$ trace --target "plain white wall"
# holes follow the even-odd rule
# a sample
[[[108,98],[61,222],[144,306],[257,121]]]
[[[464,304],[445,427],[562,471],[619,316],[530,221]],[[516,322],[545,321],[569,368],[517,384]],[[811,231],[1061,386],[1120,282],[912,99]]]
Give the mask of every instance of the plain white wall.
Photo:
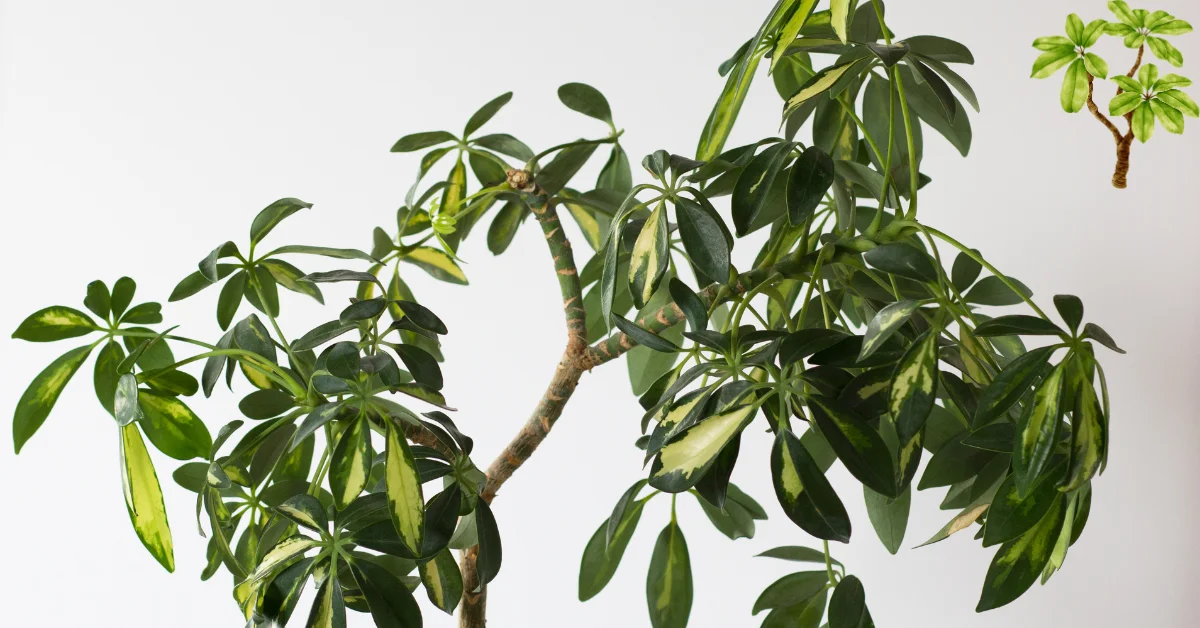
[[[603,132],[602,125],[562,108],[554,91],[564,81],[586,81],[606,92],[633,158],[662,147],[688,155],[721,84],[715,67],[755,30],[771,2],[692,1],[360,2],[96,2],[0,1],[0,262],[5,278],[0,330],[12,330],[28,313],[55,302],[79,307],[88,281],[134,274],[142,297],[161,300],[216,242],[242,240],[256,211],[280,196],[296,196],[317,204],[272,233],[272,241],[369,248],[371,227],[391,224],[415,168],[413,158],[388,153],[392,141],[409,132],[441,128],[457,131],[478,105],[511,88],[517,96],[487,129],[514,132],[535,147]],[[983,102],[970,159],[927,133],[922,219],[983,250],[1001,268],[1032,286],[1044,305],[1055,292],[1073,292],[1130,353],[1102,355],[1113,386],[1112,453],[1108,473],[1096,483],[1092,519],[1061,573],[1008,607],[979,616],[973,610],[991,555],[965,534],[937,546],[888,556],[872,534],[856,485],[840,467],[832,475],[855,520],[855,541],[835,554],[864,580],[875,620],[891,626],[1186,626],[1197,578],[1200,425],[1195,407],[1198,282],[1194,240],[1200,224],[1195,186],[1200,128],[1135,147],[1128,191],[1108,187],[1114,152],[1110,136],[1088,115],[1067,116],[1058,108],[1058,80],[1029,80],[1035,36],[1060,33],[1066,12],[1106,17],[1102,0],[1006,3],[892,2],[892,27],[903,36],[932,32],[970,45],[979,62],[965,72]],[[115,428],[93,398],[88,364],[20,458],[0,453],[6,568],[0,578],[6,625],[237,626],[227,576],[202,584],[203,544],[190,522],[190,495],[168,480],[175,462],[155,454],[174,531],[178,571],[168,576],[143,550],[130,527],[120,493]],[[620,363],[589,374],[548,441],[504,489],[494,507],[504,535],[505,564],[489,603],[493,626],[646,626],[644,585],[650,547],[667,517],[665,500],[650,507],[613,583],[590,604],[576,602],[577,568],[584,544],[620,494],[640,473],[640,453],[633,449],[639,413]],[[412,288],[449,322],[447,390],[485,465],[519,428],[545,386],[564,340],[557,288],[539,231],[529,223],[501,259],[485,251],[482,229],[463,251],[472,285],[464,290],[411,274]],[[754,596],[788,568],[750,556],[775,545],[815,543],[783,518],[769,487],[766,437],[748,439],[735,479],[767,506],[772,516],[754,540],[731,543],[712,529],[690,498],[680,502],[697,578],[693,626],[750,626]],[[11,410],[30,378],[72,343],[47,346],[4,340],[0,404]],[[759,78],[733,140],[752,140],[775,132],[780,104],[768,80]],[[166,307],[166,316],[188,335],[216,338],[214,291]],[[917,495],[905,546],[919,544],[945,522],[940,492]],[[329,317],[329,311],[288,294],[284,321],[292,337]],[[213,429],[236,415],[234,396],[193,404]],[[1191,0],[1163,0],[1157,5],[1196,21],[1200,16]],[[1113,68],[1128,66],[1130,53],[1111,40],[1103,48]],[[1193,34],[1176,40],[1193,66],[1200,52]],[[427,626],[454,625],[429,608]],[[306,260],[306,271],[335,266]],[[331,303],[349,295],[333,288]]]

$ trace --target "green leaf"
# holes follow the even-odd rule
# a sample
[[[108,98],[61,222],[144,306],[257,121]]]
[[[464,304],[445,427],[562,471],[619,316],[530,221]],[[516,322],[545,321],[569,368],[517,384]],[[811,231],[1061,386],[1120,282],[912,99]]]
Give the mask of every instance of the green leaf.
[[[1182,114],[1162,101],[1157,98],[1149,101],[1149,105],[1158,121],[1162,124],[1167,131],[1174,134],[1182,134],[1184,129],[1184,119]]]
[[[83,312],[64,306],[51,306],[38,311],[26,318],[12,335],[13,338],[34,342],[49,342],[82,336],[98,329],[93,320]]]
[[[1056,347],[1051,346],[1035,349],[1018,358],[1005,367],[995,379],[985,390],[980,400],[972,425],[977,429],[991,423],[1002,416],[1027,393],[1033,384],[1043,372]]]
[[[568,83],[559,87],[558,96],[561,102],[569,108],[585,115],[605,122],[612,125],[612,116],[609,104],[603,95],[595,88],[582,83]]]
[[[374,458],[370,440],[370,429],[364,416],[352,421],[341,434],[332,453],[329,474],[329,482],[335,505],[339,510],[343,509],[362,493],[370,476],[371,465]]]
[[[1155,56],[1169,63],[1175,67],[1181,67],[1183,64],[1183,54],[1172,44],[1164,39],[1157,37],[1146,37],[1146,43],[1149,47]]]
[[[788,142],[781,142],[771,146],[758,155],[743,169],[734,187],[732,199],[732,215],[736,232],[740,238],[753,230],[752,226],[767,202],[769,194],[776,177],[784,166],[794,145]]]
[[[1137,27],[1141,27],[1141,21],[1135,15],[1133,11],[1127,3],[1123,0],[1110,0],[1107,5],[1108,9],[1120,20],[1124,23],[1130,26]]]
[[[774,13],[764,23],[757,36],[738,52],[736,67],[729,74],[725,84],[702,130],[695,158],[708,162],[720,154],[733,127],[757,68],[765,52],[756,45],[766,33],[766,29],[774,17]],[[776,6],[777,13],[785,2],[781,0]]]
[[[255,217],[250,230],[250,240],[252,245],[262,240],[284,219],[302,209],[312,208],[312,204],[293,198],[286,198],[276,201],[264,209]]]
[[[124,352],[115,340],[109,340],[101,349],[97,357],[94,370],[94,387],[98,398],[101,404],[110,414],[114,414],[114,398],[120,374],[117,369],[124,358]]]
[[[671,298],[684,314],[693,331],[700,331],[707,328],[709,318],[707,308],[702,300],[684,283],[675,277],[671,277],[668,286]]]
[[[932,283],[938,281],[938,273],[933,260],[927,253],[907,244],[897,242],[883,245],[866,252],[863,257],[868,264],[884,272],[919,281]]]
[[[463,137],[467,138],[485,124],[503,107],[512,99],[512,92],[508,92],[488,102],[473,114],[466,124],[463,133]]]
[[[1200,108],[1194,100],[1182,91],[1171,89],[1173,90],[1160,91],[1155,95],[1155,99],[1187,116],[1194,117],[1200,116]],[[1180,123],[1182,127],[1182,119]],[[1162,82],[1160,79],[1160,86]]]
[[[128,513],[135,531],[145,547],[168,572],[174,572],[173,542],[159,482],[151,459],[136,425],[131,424],[121,427],[120,451],[122,486]]]
[[[817,0],[801,0],[792,10],[787,22],[782,26],[771,55],[772,59],[769,69],[769,73],[774,73],[778,64],[786,57],[786,51],[788,47],[796,38],[812,13],[813,9],[817,3]],[[797,4],[792,2],[790,3],[782,3],[781,7],[785,4]]]
[[[1071,423],[1072,429],[1070,448],[1070,462],[1066,478],[1059,490],[1065,492],[1075,491],[1087,484],[1100,468],[1107,448],[1106,419],[1103,408],[1090,378],[1086,373],[1080,358],[1073,361],[1073,367],[1070,380],[1067,384],[1073,388],[1074,410]]]
[[[1047,51],[1057,49],[1066,46],[1072,46],[1072,42],[1064,36],[1049,36],[1037,38],[1032,45],[1039,50]]]
[[[273,363],[277,363],[276,347],[269,333],[257,315],[252,314],[237,323],[233,331],[235,344],[242,349],[255,353]]]
[[[479,499],[475,511],[476,522],[479,538],[477,560],[477,566],[481,585],[485,585],[493,580],[498,574],[501,568],[502,554],[501,537],[493,514],[486,500]]]
[[[86,296],[84,300],[84,305],[91,311],[99,317],[103,319],[108,317],[111,311],[111,297],[107,285],[102,281],[97,280],[88,284]]]
[[[245,292],[248,280],[247,272],[240,271],[229,279],[223,287],[219,296],[217,304],[217,321],[222,330],[227,330],[237,312]]]
[[[676,204],[676,214],[679,234],[686,252],[696,268],[706,277],[718,283],[725,283],[728,279],[730,271],[730,247],[726,237],[726,230],[717,213],[689,199],[679,198]]]
[[[316,594],[316,600],[310,612],[306,628],[346,628],[346,615],[342,589],[335,575],[330,574],[321,585]]]
[[[386,568],[372,560],[355,558],[349,562],[350,571],[360,590],[366,599],[374,624],[379,628],[414,628],[422,625],[422,618],[420,608],[407,587],[399,578]],[[422,566],[422,579],[432,599],[433,591],[429,586],[430,581],[425,578],[427,569],[440,569],[446,567],[444,560],[434,559]],[[458,570],[451,557],[449,567],[453,567],[453,573],[457,574]],[[461,595],[461,576],[459,576],[458,590]],[[458,599],[455,595],[451,609],[457,604]],[[431,568],[436,563],[442,564]],[[447,557],[449,552],[443,552]]]
[[[276,389],[265,389],[252,392],[241,400],[238,405],[239,410],[248,418],[252,420],[263,420],[278,416],[295,406],[295,400],[289,393]]]
[[[1021,596],[1037,579],[1049,561],[1064,520],[1064,499],[1060,496],[1048,512],[1036,526],[1020,537],[1001,545],[989,568],[981,597],[976,610],[982,612],[1006,605]]]
[[[1146,90],[1153,90],[1158,80],[1159,72],[1155,64],[1149,63],[1144,65],[1139,69],[1137,77],[1140,84]]]
[[[1085,25],[1081,18],[1076,13],[1072,13],[1067,16],[1065,29],[1068,37],[1075,45],[1082,46],[1085,40],[1084,35]]]
[[[969,65],[974,63],[973,56],[967,47],[962,44],[952,40],[936,36],[921,35],[908,38],[903,42],[908,44],[912,52],[935,60],[944,63],[960,63]]]
[[[824,397],[811,396],[809,406],[818,429],[850,473],[875,491],[890,497],[896,497],[899,491],[895,479],[891,453],[882,438],[861,418],[838,402]]]
[[[113,284],[111,299],[111,311],[114,318],[119,319],[130,304],[136,291],[136,282],[128,277],[121,277]]]
[[[598,528],[589,541],[584,551],[580,568],[578,588],[579,601],[587,601],[599,593],[611,579],[617,569],[641,517],[645,501],[634,500],[618,516],[616,512]]]
[[[468,281],[460,266],[446,253],[436,248],[421,246],[410,251],[399,259],[402,261],[416,265],[436,279],[446,282],[461,285],[467,285]]]
[[[852,575],[848,575],[838,583],[830,599],[828,612],[829,622],[829,628],[873,628],[874,624],[866,605],[864,588],[860,580]]]
[[[630,291],[634,299],[635,307],[642,308],[649,302],[670,264],[670,256],[669,252],[670,234],[664,204],[659,204],[646,221],[634,244],[630,259],[629,278]]]
[[[825,560],[825,555],[822,551],[800,546],[782,546],[768,550],[757,555],[759,557],[765,557],[797,562],[824,564]],[[833,565],[842,566],[839,561],[831,558],[830,560]]]
[[[616,314],[612,314],[613,321],[617,328],[632,340],[643,346],[653,350],[668,353],[672,353],[680,351],[679,347],[670,341]]]
[[[391,148],[391,152],[411,152],[434,146],[458,139],[452,134],[445,131],[433,131],[407,135],[399,139]]]
[[[291,344],[292,350],[298,352],[313,349],[347,332],[358,328],[357,323],[343,323],[339,321],[331,321],[320,325],[306,333]]]
[[[678,524],[673,519],[659,535],[653,551],[647,577],[646,594],[652,628],[686,628],[693,600],[693,587],[690,558],[685,538]]]
[[[1059,69],[1076,59],[1076,52],[1073,46],[1067,45],[1050,49],[1039,56],[1034,62],[1031,77],[1040,79],[1047,78],[1055,73]]]
[[[1168,35],[1172,36],[1184,34],[1192,32],[1193,28],[1189,23],[1183,20],[1173,19],[1157,24],[1150,29],[1153,34],[1160,35]]]
[[[1072,332],[1076,332],[1083,318],[1084,308],[1082,301],[1077,297],[1073,295],[1055,295],[1053,299],[1057,310]]]
[[[899,550],[903,542],[908,522],[911,500],[911,487],[907,487],[897,498],[891,499],[872,490],[864,485],[864,497],[868,515],[877,536],[889,553],[895,555]]]
[[[1081,111],[1086,103],[1088,92],[1088,72],[1082,59],[1077,59],[1067,69],[1060,94],[1060,104],[1067,113],[1075,113]]]
[[[1118,346],[1110,335],[1101,327],[1093,323],[1088,323],[1084,325],[1081,337],[1085,339],[1092,339],[1098,342],[1113,351],[1122,354],[1127,353]]]
[[[371,262],[377,261],[374,257],[363,251],[356,249],[336,248],[301,245],[287,245],[274,250],[267,255],[271,257],[283,254],[301,254],[314,255],[338,259],[354,259]]]
[[[763,610],[789,607],[800,604],[824,591],[828,582],[828,576],[825,570],[796,572],[785,576],[770,584],[760,595],[753,606],[752,614],[756,615]]]
[[[920,307],[920,302],[911,300],[905,300],[890,304],[879,311],[868,324],[859,356],[859,360],[863,360],[871,355],[905,324]]]
[[[1153,133],[1155,125],[1155,117],[1152,108],[1143,102],[1133,111],[1132,128],[1135,138],[1144,143],[1149,140]]]
[[[979,337],[987,337],[1017,335],[1050,335],[1069,336],[1066,332],[1053,323],[1037,316],[1016,314],[1003,316],[981,322],[974,331],[975,335]]]
[[[387,428],[386,467],[386,483],[390,515],[394,526],[405,547],[415,555],[420,555],[424,537],[424,499],[420,480],[415,461],[407,442],[399,428],[389,421]]]
[[[796,92],[786,99],[784,107],[783,118],[786,119],[808,101],[828,91],[843,78],[846,73],[855,68],[861,59],[861,58],[848,61],[819,71]]]
[[[147,390],[142,390],[137,392],[137,398],[143,417],[140,422],[146,435],[158,450],[167,455],[178,460],[189,460],[197,458],[207,458],[212,444],[212,439],[207,428],[188,406],[175,397]]]
[[[817,538],[848,543],[851,535],[851,522],[843,504],[821,470],[800,440],[788,429],[781,428],[777,434],[770,458],[771,473],[777,498],[785,513],[796,525]]]
[[[804,150],[791,168],[787,181],[787,205],[789,221],[794,227],[800,225],[813,214],[834,182],[835,176],[835,163],[827,153],[817,146],[810,146]]]
[[[118,425],[122,427],[142,418],[143,414],[138,400],[139,396],[137,377],[130,373],[124,373],[115,383],[111,400],[110,411],[116,420]]]
[[[250,277],[251,285],[247,290],[247,300],[257,309],[271,316],[279,316],[278,287],[269,269],[264,266],[259,265],[254,268],[254,274]]]
[[[275,508],[279,514],[302,527],[317,533],[324,537],[328,536],[328,522],[325,512],[325,508],[317,498],[303,493],[291,497]]]
[[[1122,116],[1133,111],[1144,104],[1143,98],[1139,87],[1139,91],[1127,91],[1120,94],[1113,98],[1109,105],[1109,113],[1113,116]]]
[[[425,588],[430,601],[437,607],[448,614],[452,615],[457,607],[463,592],[463,583],[461,573],[452,553],[448,549],[444,549],[429,560],[418,564],[421,580]],[[395,624],[399,628],[404,628],[405,624]],[[413,609],[418,610],[414,602]]]
[[[889,407],[901,447],[907,445],[919,434],[932,410],[937,394],[938,370],[938,335],[936,329],[932,329],[913,343],[898,363],[893,373],[889,396]]]
[[[992,306],[1007,306],[1022,303],[1024,299],[1032,296],[1032,291],[1019,281],[1010,277],[1009,280],[1022,292],[1019,294],[1007,286],[998,276],[988,276],[978,281],[964,296],[969,303]]]
[[[40,427],[48,416],[66,385],[82,365],[95,345],[91,345],[74,349],[62,355],[43,370],[29,385],[18,402],[14,416],[13,429],[14,452],[19,454],[24,445]]]
[[[1059,364],[1048,374],[1035,391],[1032,401],[1027,404],[1018,424],[1017,433],[1018,437],[1014,445],[1013,466],[1017,490],[1020,495],[1028,495],[1035,479],[1041,474],[1053,450],[1063,409],[1061,405],[1064,374],[1064,364]]]
[[[694,486],[711,466],[724,447],[753,419],[757,408],[747,404],[706,419],[689,428],[672,442],[663,447],[654,460],[650,474],[650,485],[665,492],[678,493]]]
[[[1058,480],[1063,477],[1066,467],[1066,460],[1060,457],[1056,463],[1049,465],[1045,472],[1036,478],[1027,495],[1021,496],[1017,489],[1014,475],[1009,475],[999,487],[989,509],[983,532],[983,545],[986,547],[1008,542],[1016,539],[1030,530],[1043,518],[1059,498],[1060,493],[1057,489]]]
[[[1100,57],[1092,53],[1087,53],[1084,57],[1083,62],[1087,73],[1099,78],[1107,78],[1109,68],[1107,63]]]

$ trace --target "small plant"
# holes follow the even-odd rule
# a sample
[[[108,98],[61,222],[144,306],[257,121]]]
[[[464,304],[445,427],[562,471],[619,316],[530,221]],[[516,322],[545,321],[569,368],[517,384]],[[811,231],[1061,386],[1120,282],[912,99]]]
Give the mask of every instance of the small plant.
[[[928,34],[899,39],[887,28],[883,2],[779,0],[758,31],[718,71],[727,78],[692,158],[660,149],[642,160],[645,173],[637,183],[607,99],[591,86],[570,82],[557,92],[564,105],[594,120],[602,134],[535,151],[511,134],[480,132],[513,96],[507,93],[480,107],[459,134],[436,130],[404,136],[391,149],[399,154],[421,151],[418,173],[390,228],[375,228],[371,250],[291,244],[266,248],[278,225],[312,205],[290,197],[272,203],[253,218],[247,241],[218,244],[176,287],[168,301],[213,297],[220,337],[203,341],[164,327],[159,303],[134,303],[136,285],[130,278],[88,284],[82,309],[56,305],[33,313],[12,335],[31,342],[88,338],[42,370],[17,404],[13,427],[15,449],[54,444],[32,440],[66,385],[94,353],[93,388],[119,435],[122,490],[135,534],[165,570],[175,569],[172,535],[151,448],[182,463],[171,476],[196,497],[195,522],[210,541],[202,580],[226,570],[247,627],[282,626],[345,627],[347,609],[370,614],[378,627],[423,626],[416,590],[468,628],[485,626],[488,588],[503,563],[500,528],[490,506],[502,487],[546,439],[586,372],[624,356],[644,415],[612,423],[643,451],[648,470],[625,469],[632,483],[583,549],[578,591],[581,601],[596,597],[613,578],[642,519],[654,515],[663,525],[647,564],[647,609],[654,628],[683,628],[694,609],[692,565],[678,500],[695,498],[712,526],[731,539],[752,538],[768,511],[730,480],[734,471],[770,474],[780,512],[818,545],[771,548],[760,556],[815,565],[768,584],[750,609],[767,627],[872,626],[864,583],[832,555],[829,542],[847,543],[856,527],[825,473],[838,461],[860,482],[872,528],[892,554],[905,542],[912,491],[945,488],[943,507],[956,513],[925,545],[978,525],[976,540],[997,549],[977,604],[979,612],[1006,605],[1059,570],[1088,520],[1094,481],[1107,459],[1110,412],[1107,385],[1094,345],[1122,352],[1073,295],[1054,296],[1055,319],[1037,305],[1026,285],[1002,272],[982,254],[918,218],[918,196],[928,183],[921,155],[932,129],[967,156],[972,138],[967,106],[979,110],[974,91],[953,67],[975,62],[963,44]],[[484,471],[475,463],[474,444],[443,394],[441,342],[450,330],[413,289],[428,279],[467,285],[459,256],[477,255],[463,242],[490,211],[486,247],[499,256],[531,215],[547,243],[567,329],[564,354],[531,417]],[[726,150],[725,143],[761,64],[783,99],[783,134]],[[283,329],[281,287],[322,305],[340,283],[356,289],[322,324],[297,336]],[[184,400],[214,393],[222,381],[241,395],[238,418],[211,432]],[[1155,97],[1119,106],[1141,123],[1178,99],[1147,65],[1138,86]],[[767,242],[739,268],[732,253],[742,237],[762,231]],[[766,432],[774,445],[766,459],[747,459],[739,445]],[[1104,63],[1084,53],[1068,72],[1088,84]],[[1108,27],[1071,25],[1070,56]],[[578,172],[601,148],[606,160],[594,185]],[[573,218],[586,246],[574,247],[559,217]],[[323,258],[343,268],[308,273],[295,266]],[[317,589],[311,610],[296,609],[308,583]],[[1131,12],[1133,22],[1151,34],[1160,23]],[[715,206],[729,196],[728,214]]]
[[[1158,58],[1175,67],[1183,67],[1183,54],[1164,37],[1189,33],[1193,29],[1190,24],[1165,12],[1131,8],[1124,0],[1111,0],[1107,6],[1119,21],[1114,22],[1098,19],[1086,24],[1076,13],[1067,16],[1066,35],[1037,38],[1032,46],[1045,52],[1034,61],[1032,77],[1047,78],[1066,66],[1060,99],[1064,112],[1075,113],[1082,111],[1085,105],[1113,136],[1117,150],[1117,160],[1112,182],[1115,188],[1126,188],[1133,139],[1146,143],[1153,134],[1157,121],[1170,133],[1183,134],[1185,116],[1200,117],[1200,106],[1180,88],[1191,86],[1191,80],[1175,74],[1160,75],[1154,63],[1142,64],[1146,46]],[[1108,106],[1108,115],[1126,119],[1127,131],[1123,134],[1109,117],[1103,114],[1094,99],[1094,80],[1110,78],[1108,62],[1090,51],[1105,34],[1120,37],[1127,48],[1137,49],[1136,59],[1128,73],[1110,76],[1117,85],[1116,94]]]

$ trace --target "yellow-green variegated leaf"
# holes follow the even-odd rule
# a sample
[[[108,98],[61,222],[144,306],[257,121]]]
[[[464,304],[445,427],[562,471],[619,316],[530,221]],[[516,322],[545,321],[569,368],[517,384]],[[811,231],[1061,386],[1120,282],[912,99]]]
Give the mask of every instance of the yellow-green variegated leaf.
[[[306,628],[346,628],[346,612],[341,587],[336,578],[331,576],[325,579],[318,592],[306,624]]]
[[[858,359],[863,360],[871,355],[905,323],[920,308],[920,302],[911,300],[904,300],[890,304],[879,311],[868,324]]]
[[[90,317],[83,312],[64,306],[51,306],[38,311],[26,318],[12,335],[13,338],[34,342],[50,342],[85,335],[98,329],[96,325]]]
[[[436,607],[449,614],[453,614],[463,592],[463,585],[462,576],[457,564],[449,549],[444,549],[431,559],[418,565],[421,580],[426,590],[429,599]]]
[[[660,533],[653,551],[648,572],[646,592],[652,628],[686,628],[693,601],[693,582],[690,558],[685,537],[677,522],[673,520]]]
[[[781,428],[778,433],[770,457],[770,466],[776,495],[787,516],[799,527],[817,538],[849,543],[851,532],[851,523],[843,504],[806,447],[789,429]]]
[[[175,397],[147,390],[139,390],[137,397],[143,416],[141,423],[146,435],[158,450],[171,457],[180,460],[189,460],[197,458],[207,458],[212,444],[211,436],[206,426],[187,405]]]
[[[421,484],[412,453],[403,435],[395,425],[389,422],[387,429],[386,467],[385,480],[391,518],[398,534],[405,546],[415,555],[420,555],[423,541],[424,523],[424,501]]]
[[[1091,380],[1084,372],[1084,369],[1077,358],[1074,362],[1072,384],[1076,387],[1074,397],[1074,410],[1071,421],[1072,425],[1072,438],[1070,448],[1070,458],[1067,480],[1059,489],[1064,492],[1074,491],[1085,485],[1099,470],[1105,449],[1107,435],[1105,429],[1106,423],[1102,406]]]
[[[439,211],[454,217],[458,214],[465,194],[466,180],[466,169],[461,155],[452,169],[443,193]]]
[[[1039,577],[1050,559],[1064,522],[1064,506],[1065,498],[1060,496],[1040,522],[1023,535],[1001,546],[994,558],[985,577],[984,589],[976,610],[980,612],[1004,606],[1021,596]]]
[[[273,381],[261,370],[254,367],[248,367],[246,361],[239,361],[240,370],[246,379],[258,389],[263,390],[271,389],[274,385]]]
[[[1044,585],[1056,571],[1062,567],[1073,535],[1076,511],[1076,504],[1080,497],[1079,495],[1068,497],[1063,524],[1050,558],[1042,572],[1041,583]]]
[[[662,448],[655,460],[651,470],[650,485],[665,492],[678,493],[694,486],[707,470],[724,447],[753,419],[757,406],[746,405],[704,420],[691,427],[676,440]]]
[[[857,0],[831,0],[830,4],[831,20],[831,25],[842,44],[848,43],[848,34],[850,26],[850,22],[854,14],[854,10]]]
[[[160,485],[152,462],[136,423],[120,427],[120,455],[123,492],[128,512],[135,531],[145,547],[168,572],[174,572],[173,542]]]
[[[468,281],[460,266],[446,253],[436,248],[421,246],[410,251],[399,259],[418,266],[435,278],[445,282],[463,285],[467,285]]]
[[[345,509],[350,503],[362,493],[368,481],[373,460],[370,438],[370,432],[365,415],[353,421],[340,436],[330,459],[329,481],[335,504],[339,510]]]
[[[1027,405],[1017,426],[1017,437],[1014,444],[1013,463],[1014,477],[1019,497],[1027,496],[1035,480],[1041,473],[1053,450],[1062,411],[1061,404],[1065,366],[1060,362],[1043,380],[1035,392],[1032,400]]]
[[[786,56],[785,52],[790,44],[794,41],[808,19],[812,12],[818,0],[801,0],[794,10],[781,30],[774,48],[769,73],[773,72],[779,62]]]
[[[1060,93],[1060,104],[1067,113],[1076,113],[1082,110],[1087,101],[1088,89],[1088,73],[1083,59],[1077,59],[1067,68]]]
[[[599,251],[607,234],[607,224],[602,225],[588,208],[580,204],[567,201],[566,206],[575,220],[589,245],[594,251]]]
[[[936,398],[938,375],[938,353],[936,332],[932,330],[913,343],[897,365],[893,374],[889,400],[889,406],[896,428],[900,445],[908,444],[920,431],[932,410]]]
[[[44,369],[29,385],[18,402],[14,415],[13,428],[14,452],[19,454],[23,446],[41,426],[50,413],[66,385],[84,362],[95,345],[75,348],[61,356]]]
[[[1192,117],[1200,117],[1200,106],[1189,96],[1185,93],[1179,90],[1172,89],[1158,92],[1155,96],[1156,99],[1171,107],[1184,115]]]
[[[630,291],[638,308],[644,307],[651,299],[669,265],[669,252],[670,234],[667,221],[665,204],[660,203],[648,218],[635,242],[630,259],[629,275]]]
[[[794,94],[788,98],[785,104],[783,118],[787,118],[798,108],[809,100],[822,94],[835,85],[847,72],[856,67],[861,58],[825,69],[817,73]]]
[[[303,557],[304,552],[317,546],[318,542],[303,536],[297,535],[283,539],[263,556],[255,570],[248,579],[239,585],[239,589],[248,586],[253,586],[288,565]]]

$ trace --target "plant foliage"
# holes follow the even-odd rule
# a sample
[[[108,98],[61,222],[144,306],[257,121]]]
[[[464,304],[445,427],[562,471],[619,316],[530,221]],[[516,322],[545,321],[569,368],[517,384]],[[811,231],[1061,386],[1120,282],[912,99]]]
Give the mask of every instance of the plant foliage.
[[[592,86],[571,82],[558,90],[562,104],[602,125],[602,137],[567,142],[536,152],[512,135],[482,131],[512,94],[483,104],[461,132],[423,131],[398,139],[392,151],[419,154],[418,172],[391,226],[375,229],[370,251],[291,244],[267,248],[274,227],[313,207],[293,197],[273,202],[254,217],[246,241],[218,243],[176,287],[169,301],[208,299],[224,335],[206,341],[166,328],[159,303],[134,303],[136,286],[130,278],[89,284],[81,309],[54,305],[30,315],[12,336],[26,341],[76,343],[35,378],[18,404],[12,429],[17,452],[30,444],[64,388],[92,354],[96,395],[119,433],[122,490],[136,535],[164,569],[174,570],[173,545],[158,472],[147,445],[182,463],[171,477],[196,496],[195,523],[210,542],[202,580],[227,571],[247,627],[287,625],[308,583],[317,590],[306,626],[344,626],[347,609],[371,615],[378,627],[422,626],[415,590],[468,626],[482,626],[487,584],[501,572],[502,540],[489,503],[552,428],[583,373],[627,353],[631,385],[644,410],[636,443],[648,463],[583,549],[578,597],[591,600],[613,578],[652,500],[672,502],[647,564],[647,605],[651,626],[680,628],[692,617],[694,578],[685,530],[700,522],[679,520],[675,500],[690,494],[715,528],[731,539],[752,538],[768,512],[730,479],[736,464],[770,475],[781,512],[823,548],[779,547],[761,555],[812,566],[768,584],[750,609],[767,626],[871,626],[867,589],[828,549],[862,533],[825,473],[839,462],[861,484],[871,527],[890,553],[905,545],[912,491],[943,489],[951,519],[926,545],[977,525],[982,546],[998,546],[977,607],[980,612],[1007,604],[1060,569],[1088,519],[1093,482],[1107,459],[1110,407],[1096,345],[1122,352],[1073,295],[1054,296],[1055,318],[1037,306],[1029,289],[971,248],[918,219],[923,143],[934,131],[966,156],[976,95],[956,69],[975,61],[965,45],[933,35],[898,38],[885,25],[883,2],[779,0],[760,28],[719,70],[727,78],[692,158],[660,149],[640,160],[645,173],[636,179],[607,99]],[[459,254],[464,239],[487,218],[487,248],[500,255],[530,216],[542,227],[554,261],[571,340],[536,415],[485,473],[473,462],[473,442],[448,415],[439,348],[449,329],[411,287],[424,279],[467,285]],[[1160,36],[1184,31],[1183,22],[1112,3],[1120,24],[1068,22],[1068,38],[1050,38],[1040,74],[1069,65],[1063,107],[1080,109],[1078,83],[1105,74],[1104,63],[1086,50],[1102,33],[1119,34],[1170,62],[1179,56]],[[729,149],[724,145],[762,65],[782,98],[783,134]],[[329,283],[353,284],[357,295],[311,331],[284,334],[279,289],[297,292],[321,305]],[[1114,108],[1137,119],[1189,101],[1171,95],[1184,81],[1145,65],[1132,88],[1152,95]],[[213,395],[223,379],[243,416],[211,431],[186,402],[196,394]],[[569,212],[593,253],[578,267],[557,214]],[[767,234],[752,263],[739,269],[732,254],[745,235]],[[740,442],[764,434],[773,441],[768,459],[744,460]],[[577,175],[593,157],[605,160],[594,185]],[[300,267],[322,257],[342,268],[313,273]]]

